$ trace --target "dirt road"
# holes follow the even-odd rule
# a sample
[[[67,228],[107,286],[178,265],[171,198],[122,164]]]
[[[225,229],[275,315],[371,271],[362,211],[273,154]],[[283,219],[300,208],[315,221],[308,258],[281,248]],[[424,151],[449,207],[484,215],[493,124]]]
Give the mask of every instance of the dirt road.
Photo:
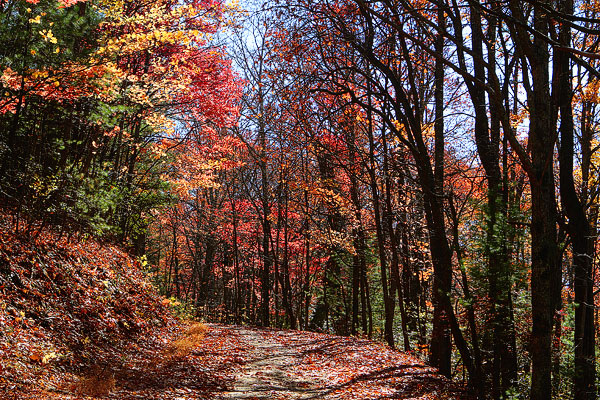
[[[328,399],[467,399],[448,380],[436,374],[434,370],[415,358],[372,341],[297,331],[268,330],[234,326],[211,325],[212,334],[235,335],[237,343],[244,351],[244,362],[226,389],[214,395],[222,399]]]

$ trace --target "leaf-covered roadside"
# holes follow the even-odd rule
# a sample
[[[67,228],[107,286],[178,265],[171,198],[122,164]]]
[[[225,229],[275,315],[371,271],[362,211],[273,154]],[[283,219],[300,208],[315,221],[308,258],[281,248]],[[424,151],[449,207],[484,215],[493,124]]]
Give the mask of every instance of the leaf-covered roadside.
[[[438,374],[436,369],[427,365],[422,361],[406,353],[397,351],[382,343],[368,340],[297,331],[283,332],[274,331],[267,333],[272,339],[295,347],[301,355],[301,359],[290,372],[302,379],[314,376],[325,376],[328,382],[326,394],[320,398],[327,400],[378,399],[466,399],[470,398],[463,390],[444,377]]]
[[[433,368],[426,365],[420,360],[408,354],[394,350],[382,343],[351,337],[344,337],[300,331],[250,328],[231,326],[211,325],[211,329],[220,330],[223,337],[234,334],[247,350],[242,371],[236,375],[236,380],[222,394],[215,393],[216,398],[233,399],[273,399],[277,400],[308,399],[331,400],[418,399],[463,400],[472,399],[464,389],[441,375]]]
[[[176,398],[185,393],[185,398],[202,399],[209,390],[217,390],[225,385],[230,367],[235,367],[230,358],[236,345],[235,336],[221,338],[210,332],[195,336],[190,334],[192,329],[177,321],[170,313],[166,305],[147,281],[140,265],[120,249],[80,237],[65,237],[47,230],[38,235],[33,232],[16,232],[7,217],[0,216],[0,399],[79,398],[83,395],[109,393],[111,398]],[[203,348],[202,352],[197,351],[200,340]],[[220,353],[211,354],[211,348]]]

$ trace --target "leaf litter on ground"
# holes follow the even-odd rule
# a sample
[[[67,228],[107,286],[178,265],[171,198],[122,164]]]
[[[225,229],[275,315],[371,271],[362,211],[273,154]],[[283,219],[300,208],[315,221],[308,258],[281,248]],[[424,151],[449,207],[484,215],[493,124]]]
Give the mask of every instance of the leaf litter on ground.
[[[306,332],[188,323],[179,320],[169,311],[169,303],[155,291],[141,265],[120,248],[98,242],[82,235],[65,236],[47,229],[35,234],[16,230],[6,215],[0,215],[0,400],[101,398],[119,400],[149,399],[166,400],[198,400],[219,398],[274,399],[308,398],[325,400],[342,399],[467,399],[459,388],[417,359],[373,341]],[[241,376],[252,385],[248,393],[239,392]]]

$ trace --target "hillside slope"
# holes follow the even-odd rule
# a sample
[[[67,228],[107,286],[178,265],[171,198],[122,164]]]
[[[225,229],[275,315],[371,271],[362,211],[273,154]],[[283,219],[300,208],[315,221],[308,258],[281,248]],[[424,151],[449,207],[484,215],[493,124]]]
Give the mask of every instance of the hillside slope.
[[[205,371],[212,364],[190,359],[189,353],[203,337],[205,329],[200,325],[188,327],[172,316],[165,301],[152,288],[138,262],[118,248],[79,236],[70,238],[50,231],[16,233],[8,217],[2,216],[0,220],[0,399],[21,399],[80,398],[84,395],[104,395],[110,393],[112,398],[161,398],[165,395],[169,398],[170,389],[193,388],[196,398],[209,398],[203,394],[225,384]],[[176,374],[182,367],[186,374]]]

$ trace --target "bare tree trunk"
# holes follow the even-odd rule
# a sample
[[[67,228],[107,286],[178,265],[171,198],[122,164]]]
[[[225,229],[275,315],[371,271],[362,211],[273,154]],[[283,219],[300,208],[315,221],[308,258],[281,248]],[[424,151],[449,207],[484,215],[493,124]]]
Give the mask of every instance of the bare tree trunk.
[[[451,373],[451,344],[449,324],[447,311],[444,306],[445,297],[450,295],[451,287],[451,255],[446,236],[443,211],[444,182],[444,117],[443,113],[444,101],[444,66],[443,61],[444,39],[441,32],[436,39],[435,44],[437,56],[434,74],[435,84],[434,98],[435,108],[434,135],[435,135],[434,164],[433,178],[429,185],[424,185],[424,189],[426,201],[426,209],[429,209],[429,224],[431,241],[432,259],[434,267],[433,296],[434,309],[430,359],[433,365],[439,368],[441,374],[449,377]],[[438,13],[438,24],[443,28],[445,24],[444,8],[440,7]],[[421,174],[428,174],[424,170]]]
[[[594,314],[593,275],[592,263],[594,242],[590,234],[591,229],[585,211],[584,205],[577,196],[573,175],[574,141],[574,128],[572,106],[573,91],[571,85],[570,55],[565,52],[557,52],[554,57],[553,77],[557,86],[555,93],[560,115],[560,146],[559,151],[560,173],[560,191],[562,208],[568,217],[567,229],[570,236],[573,253],[574,287],[575,297],[575,322],[574,343],[575,365],[573,380],[573,394],[575,400],[589,400],[596,399],[595,342]],[[563,46],[571,46],[571,33],[569,25],[561,25],[559,40]],[[573,13],[573,0],[560,0],[559,5],[560,11],[568,15]]]
[[[389,151],[385,132],[382,132],[383,152],[383,165],[385,192],[385,220],[388,237],[390,238],[390,245],[392,254],[390,268],[391,266],[392,281],[390,297],[393,303],[394,294],[397,293],[398,303],[400,309],[404,351],[410,351],[410,342],[408,333],[407,316],[402,293],[402,287],[399,268],[400,264],[398,236],[394,228],[392,200],[392,181],[390,176],[389,157]]]
[[[378,185],[375,173],[376,166],[375,157],[375,147],[372,129],[368,129],[369,143],[369,166],[368,170],[370,181],[370,185],[372,197],[372,204],[374,212],[374,218],[380,263],[381,281],[383,295],[385,320],[384,325],[384,338],[390,347],[394,347],[393,322],[395,305],[393,296],[393,292],[390,294],[388,278],[387,276],[388,272],[387,260],[385,246],[385,237],[382,225],[381,204]]]

